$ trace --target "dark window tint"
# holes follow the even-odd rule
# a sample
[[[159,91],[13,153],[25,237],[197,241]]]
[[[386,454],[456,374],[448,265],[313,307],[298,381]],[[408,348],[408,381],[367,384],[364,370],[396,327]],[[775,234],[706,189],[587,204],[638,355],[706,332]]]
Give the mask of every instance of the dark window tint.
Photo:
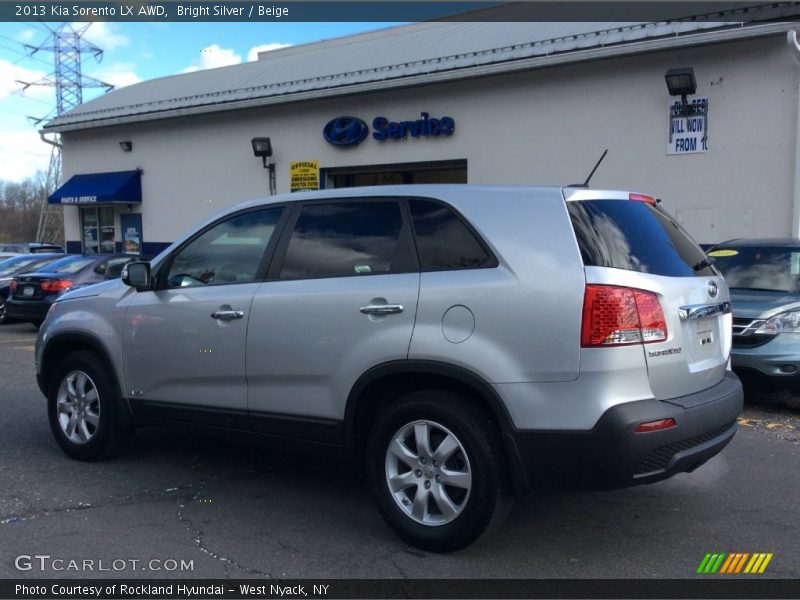
[[[800,247],[717,247],[708,254],[715,260],[714,266],[723,274],[730,288],[788,292],[796,292],[800,290]]]
[[[292,233],[280,274],[280,279],[292,279],[357,276],[409,271],[408,246],[402,233],[403,221],[399,205],[394,202],[342,202],[327,204],[316,204],[304,206]]]
[[[423,271],[457,270],[496,266],[496,262],[466,226],[451,209],[442,204],[426,200],[410,200],[409,204],[413,222],[417,247]]]
[[[567,203],[581,253],[585,265],[617,268],[665,276],[707,276],[717,274],[708,265],[707,258],[700,248],[677,223],[661,209],[644,202],[620,200],[593,200]]]
[[[282,212],[282,207],[240,214],[215,225],[193,240],[176,254],[172,262],[167,279],[167,286],[172,287],[186,287],[253,282],[256,278],[258,269],[267,246]]]

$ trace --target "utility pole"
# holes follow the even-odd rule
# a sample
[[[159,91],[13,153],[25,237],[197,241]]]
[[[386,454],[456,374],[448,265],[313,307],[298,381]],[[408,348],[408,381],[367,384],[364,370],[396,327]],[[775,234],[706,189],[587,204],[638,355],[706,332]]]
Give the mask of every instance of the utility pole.
[[[82,38],[91,23],[78,27],[65,23],[54,29],[43,24],[51,32],[46,41],[38,46],[25,45],[31,56],[43,51],[52,52],[54,56],[54,72],[42,79],[34,82],[17,82],[22,84],[24,90],[31,86],[49,86],[55,88],[56,102],[55,116],[59,116],[83,103],[83,89],[88,88],[102,88],[107,92],[112,90],[113,86],[82,73],[82,55],[91,53],[98,62],[102,60],[103,50]],[[43,197],[37,234],[37,241],[52,241],[60,234],[63,226],[63,214],[60,206],[48,204],[47,198],[57,187],[61,178],[61,148],[60,139],[57,134],[53,139],[42,138],[52,145],[50,161],[46,181],[46,189]],[[52,112],[45,117],[33,120],[35,125],[54,116]]]

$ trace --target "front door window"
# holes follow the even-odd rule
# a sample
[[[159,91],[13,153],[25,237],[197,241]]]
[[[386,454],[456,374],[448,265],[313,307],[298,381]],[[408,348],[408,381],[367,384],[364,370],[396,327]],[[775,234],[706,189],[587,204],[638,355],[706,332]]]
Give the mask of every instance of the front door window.
[[[116,230],[114,220],[114,207],[86,207],[81,209],[81,215],[83,238],[83,253],[106,253],[110,254],[116,252]]]
[[[99,252],[104,253],[114,253],[116,249],[116,240],[114,220],[114,209],[111,207],[101,207],[98,209],[99,215],[99,225],[100,237]]]

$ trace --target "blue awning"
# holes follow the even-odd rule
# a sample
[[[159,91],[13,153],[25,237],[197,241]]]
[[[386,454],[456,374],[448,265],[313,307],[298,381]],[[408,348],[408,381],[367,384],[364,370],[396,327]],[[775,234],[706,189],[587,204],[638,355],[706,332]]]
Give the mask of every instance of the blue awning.
[[[79,174],[72,177],[47,199],[49,204],[75,205],[89,205],[105,203],[141,203],[141,171],[131,171],[83,174]]]

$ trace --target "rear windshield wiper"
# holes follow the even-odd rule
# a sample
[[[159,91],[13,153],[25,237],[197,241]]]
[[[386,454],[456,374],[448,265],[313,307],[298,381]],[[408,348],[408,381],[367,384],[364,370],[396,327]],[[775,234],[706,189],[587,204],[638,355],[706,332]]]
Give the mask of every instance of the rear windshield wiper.
[[[714,259],[710,257],[706,257],[701,261],[696,264],[691,268],[696,272],[702,269],[706,268],[710,266],[714,263]]]

